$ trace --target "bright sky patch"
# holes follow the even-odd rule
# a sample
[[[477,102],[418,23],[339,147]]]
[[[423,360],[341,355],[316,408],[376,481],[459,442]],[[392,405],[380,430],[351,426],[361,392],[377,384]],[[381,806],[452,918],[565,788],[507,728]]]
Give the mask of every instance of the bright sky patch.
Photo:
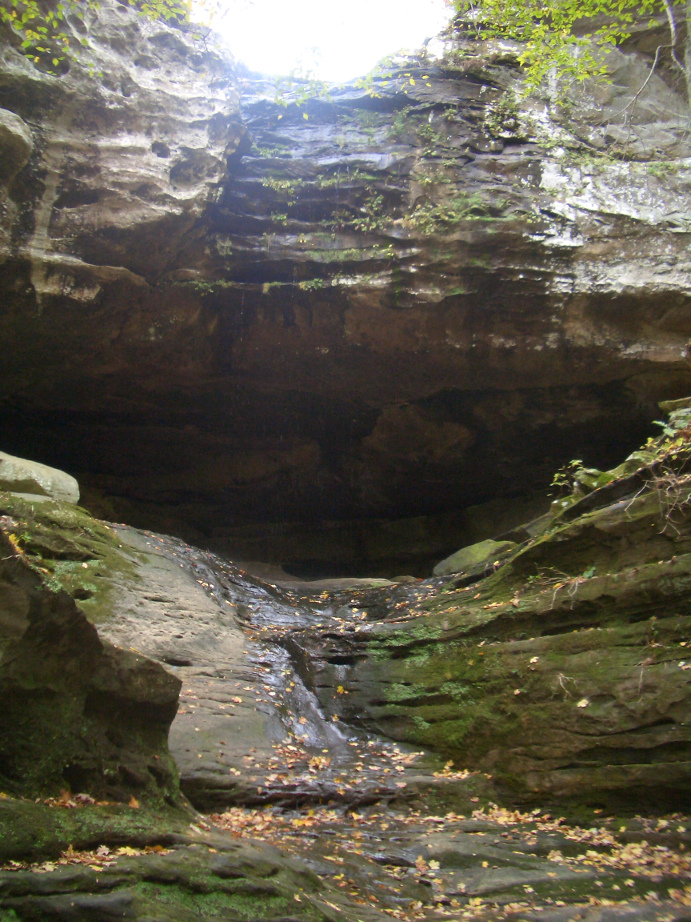
[[[213,20],[213,28],[222,35],[235,57],[250,68],[264,73],[286,75],[297,69],[323,80],[342,82],[365,75],[384,57],[400,50],[415,50],[445,27],[450,17],[450,9],[444,0],[349,0],[346,4],[321,0],[220,0],[225,13]]]

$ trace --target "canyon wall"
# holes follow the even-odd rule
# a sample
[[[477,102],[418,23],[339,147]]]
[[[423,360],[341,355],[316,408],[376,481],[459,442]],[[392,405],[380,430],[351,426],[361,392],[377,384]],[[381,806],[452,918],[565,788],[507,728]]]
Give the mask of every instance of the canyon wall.
[[[88,50],[59,77],[40,72],[5,35],[0,79],[2,163],[0,423],[5,451],[64,467],[80,479],[86,504],[107,517],[158,527],[225,550],[237,558],[270,560],[302,573],[420,571],[465,541],[500,534],[517,524],[561,464],[575,457],[603,467],[645,439],[659,400],[683,396],[691,386],[684,350],[691,328],[688,109],[663,69],[629,106],[647,76],[656,34],[644,32],[630,48],[611,53],[612,85],[581,88],[561,107],[548,95],[523,98],[513,51],[452,30],[443,47],[389,63],[373,81],[307,93],[295,84],[280,96],[268,79],[239,70],[215,47],[178,28],[138,19],[130,9],[112,3],[85,32]]]

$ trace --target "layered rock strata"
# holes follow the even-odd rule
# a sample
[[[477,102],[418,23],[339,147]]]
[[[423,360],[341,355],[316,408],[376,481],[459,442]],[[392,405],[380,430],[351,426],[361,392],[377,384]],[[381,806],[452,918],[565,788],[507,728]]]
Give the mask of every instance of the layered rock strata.
[[[357,720],[392,737],[430,746],[452,758],[457,765],[489,772],[499,786],[521,800],[570,800],[599,804],[645,803],[673,809],[688,796],[690,759],[688,712],[691,690],[691,664],[688,660],[691,484],[689,473],[689,401],[676,409],[666,435],[652,441],[619,468],[601,477],[603,484],[584,496],[581,482],[574,493],[555,504],[553,514],[535,523],[531,536],[506,556],[488,557],[483,575],[470,567],[430,591],[426,599],[406,607],[396,595],[368,611],[379,620],[366,637],[334,638],[315,658],[312,638],[305,632],[291,637],[293,653],[302,660],[324,705],[345,720]],[[338,682],[349,691],[347,697],[332,694]],[[345,680],[336,662],[352,663]]]
[[[648,72],[645,44],[611,56],[613,83],[572,98],[570,112],[547,97],[523,99],[511,51],[477,43],[458,32],[438,59],[430,54],[395,62],[368,87],[347,86],[306,100],[300,87],[275,101],[275,87],[252,74],[236,79],[229,62],[176,28],[144,22],[124,7],[105,4],[85,35],[98,80],[81,61],[60,77],[42,74],[6,39],[2,49],[3,195],[0,414],[8,451],[42,458],[78,474],[92,502],[110,516],[196,537],[246,559],[268,556],[309,573],[335,566],[341,546],[352,570],[427,567],[463,540],[449,511],[542,488],[559,465],[573,456],[606,466],[638,442],[658,400],[687,393],[691,380],[681,353],[691,330],[688,253],[689,211],[687,115],[683,98],[655,74],[632,106]],[[380,540],[362,542],[362,522],[376,521]],[[275,540],[257,541],[266,523],[278,523]]]

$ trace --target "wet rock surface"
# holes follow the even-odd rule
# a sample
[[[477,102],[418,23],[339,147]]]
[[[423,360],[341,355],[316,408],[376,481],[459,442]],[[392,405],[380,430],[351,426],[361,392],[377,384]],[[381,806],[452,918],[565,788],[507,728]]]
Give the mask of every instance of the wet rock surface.
[[[688,918],[691,895],[689,820],[679,811],[688,794],[687,726],[688,695],[685,533],[688,517],[685,476],[689,407],[677,407],[665,435],[644,448],[645,465],[623,464],[587,495],[569,495],[555,505],[553,519],[483,579],[475,574],[393,584],[271,583],[250,576],[225,560],[165,536],[97,522],[75,507],[2,494],[3,532],[12,521],[14,540],[5,539],[13,565],[41,567],[77,599],[94,585],[93,596],[79,600],[117,655],[155,658],[182,679],[181,703],[169,737],[184,791],[204,817],[183,806],[168,809],[134,801],[108,804],[75,789],[36,801],[0,796],[0,905],[10,919],[303,919],[499,920],[680,922]],[[660,506],[661,479],[674,477],[671,507]],[[539,801],[522,811],[497,803]],[[654,817],[633,816],[645,805]]]
[[[550,920],[680,922],[688,918],[688,836],[679,816],[652,821],[628,820],[626,824],[592,816],[599,825],[584,829],[540,813],[523,814],[494,807],[468,816],[376,808],[348,810],[322,808],[308,811],[252,810],[237,807],[160,836],[159,843],[145,844],[131,835],[129,845],[118,845],[106,831],[99,847],[65,849],[62,854],[34,862],[6,861],[0,872],[0,906],[20,919],[125,918],[267,920],[352,918],[372,922],[392,917],[405,920]]]

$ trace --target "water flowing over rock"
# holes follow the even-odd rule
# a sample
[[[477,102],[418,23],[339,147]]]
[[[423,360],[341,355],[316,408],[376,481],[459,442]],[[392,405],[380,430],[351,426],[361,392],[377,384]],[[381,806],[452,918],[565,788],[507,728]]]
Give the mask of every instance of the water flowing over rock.
[[[691,773],[689,628],[691,405],[686,346],[691,330],[688,114],[664,67],[650,77],[650,26],[626,50],[613,52],[611,87],[588,87],[560,108],[550,93],[522,98],[514,48],[480,43],[458,27],[438,59],[426,54],[395,60],[374,79],[305,98],[299,85],[280,98],[266,78],[236,70],[217,48],[179,25],[142,21],[130,7],[106,0],[97,12],[71,13],[66,26],[86,39],[84,55],[49,75],[4,32],[0,52],[0,427],[0,606],[0,914],[3,920],[168,920],[429,922],[442,916],[469,922],[685,922],[691,898],[687,803]],[[59,466],[78,476],[85,503],[110,523],[77,506],[76,485],[19,457]],[[664,397],[670,421],[637,452]],[[543,495],[556,468],[578,457],[560,476],[562,497]]]
[[[34,675],[58,681],[61,739],[74,729],[75,671],[94,672],[86,661],[111,641],[110,660],[136,663],[135,713],[152,731],[150,710],[162,671],[140,653],[158,661],[182,680],[181,703],[169,737],[184,791],[198,808],[219,811],[205,819],[180,809],[161,814],[134,803],[93,803],[103,790],[99,772],[75,771],[81,751],[62,776],[73,789],[40,804],[0,797],[0,857],[14,862],[0,872],[0,905],[27,920],[44,911],[60,919],[78,919],[84,907],[140,921],[150,917],[152,901],[162,900],[172,918],[215,916],[208,903],[240,913],[237,900],[258,900],[266,919],[283,918],[292,892],[304,904],[292,918],[332,918],[329,909],[376,922],[394,909],[420,921],[435,919],[441,906],[467,920],[536,918],[600,920],[596,907],[607,906],[611,920],[684,920],[689,875],[687,822],[679,812],[659,819],[618,819],[608,811],[654,806],[675,811],[688,795],[688,612],[688,444],[691,401],[678,401],[666,430],[584,496],[580,486],[531,527],[503,562],[486,560],[486,576],[473,570],[424,581],[263,582],[218,557],[162,535],[99,523],[74,506],[0,494],[0,526],[8,574],[18,570],[41,588],[43,604],[33,608],[33,649],[62,611],[90,638],[76,653],[55,645],[49,656],[34,656]],[[45,796],[64,763],[40,737],[24,782]],[[124,687],[116,672],[100,670],[96,694],[122,730]],[[106,734],[119,765],[141,756],[145,734]],[[236,842],[237,835],[254,836],[294,853],[295,858]],[[2,765],[17,747],[10,709],[2,741]],[[498,798],[551,805],[525,813],[496,806]],[[566,824],[553,811],[565,807],[584,818],[587,829]],[[141,788],[129,772],[119,796]],[[17,609],[16,579],[3,583]],[[162,685],[176,692],[180,684],[168,675]],[[17,643],[3,657],[13,666]],[[77,607],[98,625],[99,638]],[[555,902],[573,914],[554,915]],[[366,913],[361,896],[373,892]]]

